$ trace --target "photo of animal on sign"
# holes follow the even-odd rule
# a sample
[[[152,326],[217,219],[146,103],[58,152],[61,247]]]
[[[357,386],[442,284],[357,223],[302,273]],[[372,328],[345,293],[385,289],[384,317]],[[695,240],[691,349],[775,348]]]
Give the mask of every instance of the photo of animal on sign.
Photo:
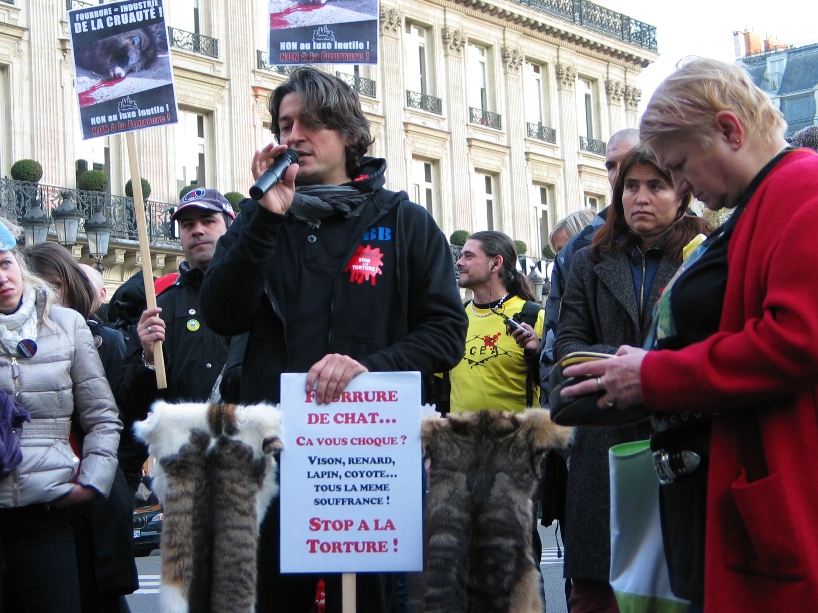
[[[75,82],[83,127],[83,137],[87,138],[175,122],[176,107],[167,31],[162,0],[136,0],[101,5],[69,11],[69,16],[75,72]]]

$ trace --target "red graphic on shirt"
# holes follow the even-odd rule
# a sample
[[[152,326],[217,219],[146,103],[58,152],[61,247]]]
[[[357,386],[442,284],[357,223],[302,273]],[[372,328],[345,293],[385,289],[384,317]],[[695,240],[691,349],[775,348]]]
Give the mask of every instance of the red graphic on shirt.
[[[498,333],[490,337],[487,335],[483,337],[484,346],[492,349],[496,349],[496,343],[500,337],[502,333]]]
[[[366,246],[360,245],[343,271],[351,271],[350,281],[362,284],[368,279],[374,287],[376,284],[376,276],[382,274],[381,266],[383,265],[382,254],[379,248],[372,249],[370,244]]]

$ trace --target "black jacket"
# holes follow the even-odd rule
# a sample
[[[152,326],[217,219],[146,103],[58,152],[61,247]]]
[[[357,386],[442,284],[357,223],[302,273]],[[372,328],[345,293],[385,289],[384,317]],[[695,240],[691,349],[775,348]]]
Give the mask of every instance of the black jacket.
[[[166,390],[157,390],[155,372],[145,367],[143,363],[141,345],[137,334],[133,334],[127,346],[122,375],[116,390],[116,399],[126,422],[125,430],[130,431],[130,424],[145,417],[152,403],[159,398],[174,401],[205,401],[209,396],[213,386],[227,358],[228,346],[224,339],[212,331],[205,323],[199,308],[199,295],[203,274],[199,269],[190,269],[185,260],[180,267],[180,277],[157,298],[157,306],[163,308],[160,316],[167,325],[163,350],[168,386]]]
[[[208,325],[219,334],[234,335],[250,331],[241,374],[241,402],[279,401],[279,374],[286,372],[304,372],[327,353],[342,353],[359,361],[371,371],[420,371],[428,375],[452,368],[462,356],[467,323],[455,281],[450,250],[445,237],[426,210],[409,201],[405,192],[396,193],[383,189],[385,161],[366,157],[361,174],[350,185],[371,194],[360,217],[324,219],[317,229],[288,215],[274,214],[248,199],[241,203],[241,214],[220,241],[202,286],[201,305]],[[357,272],[352,266],[366,261],[375,273]]]

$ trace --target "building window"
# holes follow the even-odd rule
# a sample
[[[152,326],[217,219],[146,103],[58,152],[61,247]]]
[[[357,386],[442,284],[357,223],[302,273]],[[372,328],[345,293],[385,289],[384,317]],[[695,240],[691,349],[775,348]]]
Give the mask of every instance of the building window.
[[[11,125],[9,116],[8,91],[8,69],[5,67],[0,67],[0,125],[7,127],[0,131],[0,169],[4,174],[8,172],[12,162],[9,160],[11,140],[8,127]]]
[[[598,106],[597,102],[598,98],[596,90],[596,82],[582,77],[577,79],[576,94],[578,109],[578,124],[579,136],[598,140],[600,137],[600,130],[598,126]]]
[[[186,186],[194,183],[200,186],[208,186],[207,166],[209,162],[210,124],[210,116],[192,111],[179,110],[179,121],[176,125],[176,169],[177,189],[180,190]]]
[[[497,197],[497,180],[493,175],[477,173],[478,187],[475,202],[475,217],[477,230],[495,230],[495,214],[498,204]]]
[[[431,49],[432,38],[430,28],[412,22],[406,21],[406,35],[404,40],[406,47],[405,53],[406,63],[406,89],[423,95],[434,95],[433,78],[432,74],[433,64],[432,47]]]
[[[413,197],[414,202],[424,207],[433,217],[438,211],[436,203],[437,199],[438,172],[437,163],[412,158],[412,175]]]
[[[167,22],[169,26],[196,34],[209,33],[209,29],[205,19],[206,15],[205,9],[206,5],[205,0],[176,0],[164,4],[169,18]],[[264,24],[269,18],[265,18]]]
[[[539,64],[526,61],[524,73],[525,115],[528,123],[546,126],[550,126],[550,118],[547,112],[546,98],[547,92],[544,76],[548,72]]]
[[[468,103],[471,108],[479,109],[485,111],[489,111],[491,103],[488,96],[489,73],[488,52],[486,48],[472,44],[468,44],[468,66],[467,70],[468,88]]]
[[[600,211],[605,206],[604,201],[604,197],[598,195],[586,193],[584,196],[585,206],[592,208],[597,211]]]
[[[538,199],[535,209],[539,227],[540,249],[549,244],[549,238],[551,230],[555,222],[555,215],[553,198],[552,194],[553,186],[535,185]]]
[[[75,156],[75,184],[79,186],[79,178],[86,170],[101,170],[109,177],[111,177],[111,160],[110,137],[104,137],[82,140],[82,129],[79,114],[75,118],[74,126]],[[112,186],[109,180],[108,192],[109,194]]]

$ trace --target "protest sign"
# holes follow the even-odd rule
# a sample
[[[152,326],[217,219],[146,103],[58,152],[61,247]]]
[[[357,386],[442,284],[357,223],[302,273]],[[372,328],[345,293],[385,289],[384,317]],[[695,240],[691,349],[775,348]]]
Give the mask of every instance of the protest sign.
[[[353,379],[338,403],[316,405],[313,393],[305,394],[306,374],[282,374],[281,381],[282,432],[285,448],[281,455],[281,569],[284,573],[307,572],[409,572],[422,570],[422,528],[420,423],[421,417],[420,374],[406,373],[364,373]]]
[[[330,64],[377,64],[379,0],[331,0],[322,2],[314,0],[269,0],[270,31],[268,61],[269,65]]]
[[[127,0],[68,11],[75,72],[75,85],[77,90],[83,139],[110,135],[160,125],[177,123],[177,108],[162,0]]]

